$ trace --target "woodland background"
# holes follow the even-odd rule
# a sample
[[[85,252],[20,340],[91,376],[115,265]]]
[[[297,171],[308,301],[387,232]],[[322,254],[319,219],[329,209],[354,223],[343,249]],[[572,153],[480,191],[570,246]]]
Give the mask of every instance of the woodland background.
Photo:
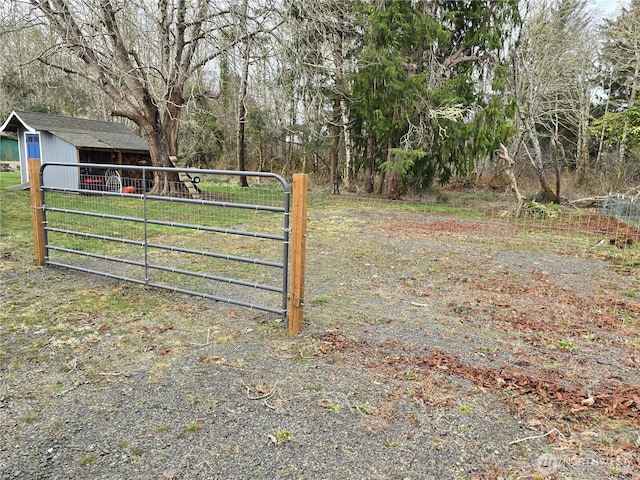
[[[284,174],[307,172],[334,194],[347,190],[390,197],[424,193],[438,183],[506,189],[505,165],[512,158],[511,171],[525,192],[535,192],[541,200],[560,202],[565,195],[595,195],[612,191],[637,193],[640,177],[640,0],[623,3],[615,16],[603,20],[587,0],[223,0],[46,0],[11,0],[0,4],[0,117],[19,109],[126,122],[148,140],[153,164],[229,169],[266,170]]]

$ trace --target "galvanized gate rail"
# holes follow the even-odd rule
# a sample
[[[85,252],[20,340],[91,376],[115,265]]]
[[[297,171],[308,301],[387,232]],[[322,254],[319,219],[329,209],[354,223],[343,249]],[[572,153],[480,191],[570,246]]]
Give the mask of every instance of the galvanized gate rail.
[[[180,180],[179,185],[184,191],[184,196],[164,196],[151,193],[153,173],[176,175],[176,169],[137,166],[65,163],[61,164],[43,164],[39,170],[46,264],[201,297],[287,316],[289,239],[290,235],[290,186],[280,175],[264,172],[244,172],[197,169],[180,169],[182,179],[186,173],[191,184],[187,186]],[[257,203],[229,195],[203,192],[193,180],[198,177],[238,179],[242,174],[256,184],[245,191],[258,188],[257,181],[270,183],[270,188],[260,190],[261,194],[269,193]],[[118,177],[118,188],[114,188],[114,181],[100,183],[106,187],[96,188],[97,182],[91,182],[89,188],[80,180],[77,185],[60,186],[55,180],[63,173],[81,179],[79,168],[134,172],[136,178]],[[256,292],[279,295],[281,301],[279,306],[268,304]],[[217,236],[214,244],[234,249],[238,245],[238,252],[224,252],[205,247],[213,241],[208,235]],[[281,246],[266,248],[266,257],[242,255],[243,250],[262,253],[264,242]],[[215,293],[214,283],[234,287],[225,293]],[[257,242],[259,246],[243,244],[243,239]],[[194,281],[199,288],[190,288],[186,279]],[[214,263],[221,273],[209,271]],[[249,292],[237,296],[238,289]],[[234,217],[227,211],[240,212]],[[257,274],[257,279],[245,278]],[[114,271],[114,265],[122,266]]]

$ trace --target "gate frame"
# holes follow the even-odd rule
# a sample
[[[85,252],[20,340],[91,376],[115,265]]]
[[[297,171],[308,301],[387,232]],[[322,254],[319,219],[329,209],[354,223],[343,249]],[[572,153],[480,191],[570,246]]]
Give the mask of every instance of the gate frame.
[[[304,267],[306,247],[307,200],[308,194],[308,174],[295,174],[293,184],[295,198],[292,212],[291,205],[291,188],[287,181],[279,175],[265,172],[245,172],[218,170],[206,170],[199,173],[238,176],[249,173],[253,176],[276,179],[282,184],[285,201],[284,209],[283,250],[282,314],[288,322],[290,335],[296,335],[302,330],[304,297]],[[30,180],[30,187],[35,255],[34,263],[38,266],[46,266],[47,246],[45,225],[46,221],[44,202],[44,190],[42,189],[43,173],[46,166],[79,168],[77,163],[63,163],[47,164],[36,158],[30,158],[28,162]],[[128,169],[175,172],[184,171],[176,168],[131,166],[126,165]],[[159,286],[177,292],[195,295],[200,293]],[[244,302],[227,299],[230,303],[242,306],[249,306]],[[83,192],[83,189],[59,189],[63,191]],[[99,272],[90,271],[98,275],[117,277]],[[134,281],[123,277],[121,280]],[[121,195],[121,193],[111,193],[111,195]],[[294,219],[293,226],[289,219]],[[263,310],[272,311],[272,309],[264,308]],[[291,258],[291,268],[288,267]],[[187,173],[191,169],[184,169]],[[205,298],[210,297],[202,294]]]

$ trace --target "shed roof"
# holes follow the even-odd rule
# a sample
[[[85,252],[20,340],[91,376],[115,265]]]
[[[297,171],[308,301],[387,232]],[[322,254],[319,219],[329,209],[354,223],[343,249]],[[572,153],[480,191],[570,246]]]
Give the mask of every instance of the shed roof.
[[[30,132],[47,131],[79,148],[93,148],[136,151],[148,151],[148,146],[146,141],[132,132],[126,125],[119,123],[85,119],[33,112],[19,111],[13,111],[1,127],[0,131],[17,131],[20,126]]]

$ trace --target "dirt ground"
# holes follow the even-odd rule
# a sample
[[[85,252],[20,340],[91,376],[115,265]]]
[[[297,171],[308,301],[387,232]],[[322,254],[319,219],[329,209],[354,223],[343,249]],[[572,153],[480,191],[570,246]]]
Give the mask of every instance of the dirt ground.
[[[34,268],[27,250],[3,243],[0,259],[1,298],[0,329],[0,479],[236,479],[251,478],[310,479],[546,478],[555,479],[640,478],[640,277],[637,266],[621,270],[599,257],[503,246],[477,235],[467,221],[355,208],[343,202],[333,209],[309,210],[305,329],[299,337],[288,337],[283,320],[259,312],[53,268]]]

